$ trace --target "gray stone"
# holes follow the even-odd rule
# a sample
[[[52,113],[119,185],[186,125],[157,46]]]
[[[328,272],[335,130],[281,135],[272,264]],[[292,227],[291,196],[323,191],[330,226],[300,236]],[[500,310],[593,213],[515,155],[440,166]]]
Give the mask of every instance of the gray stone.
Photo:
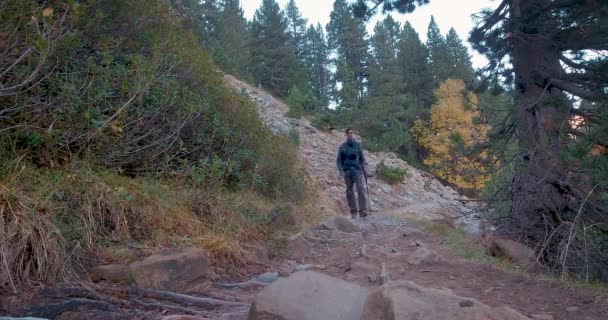
[[[554,317],[548,314],[530,314],[530,318],[536,320],[553,320],[554,318]]]
[[[579,308],[575,306],[571,307],[570,307],[565,310],[569,313],[574,313],[580,310],[579,309]]]
[[[337,230],[342,232],[351,233],[360,232],[361,230],[359,226],[352,222],[352,220],[347,218],[343,216],[335,216],[330,218],[321,225],[319,229],[332,230]]]
[[[256,280],[260,282],[267,283],[272,283],[279,279],[279,273],[277,272],[266,272],[257,276],[255,279]]]
[[[295,267],[295,271],[305,271],[312,270],[314,266],[311,264],[300,264],[302,265],[298,265]]]
[[[22,318],[10,317],[0,317],[0,320],[49,320],[44,318],[26,317]]]
[[[327,275],[312,271],[296,272],[288,278],[283,278],[263,289],[255,298],[248,315],[248,320],[356,320],[360,320],[364,302],[368,291],[361,287]]]
[[[407,320],[411,319],[422,320],[471,320],[475,319],[494,320],[525,320],[529,319],[511,308],[505,307],[492,308],[474,299],[456,296],[450,290],[441,290],[421,287],[410,281],[400,281],[396,282],[390,282],[373,291],[367,296],[361,320]]]
[[[144,287],[164,290],[177,291],[184,291],[205,281],[214,276],[213,269],[207,256],[204,251],[198,248],[186,248],[172,249],[148,257],[142,261],[133,262],[129,267],[137,285]]]
[[[128,265],[118,264],[111,264],[107,265],[103,265],[97,266],[91,269],[92,279],[100,279],[107,280],[115,282],[124,282],[130,280],[131,276],[131,272]]]
[[[412,265],[417,265],[427,263],[440,263],[447,262],[447,260],[437,253],[424,247],[420,247],[408,257],[407,262]]]

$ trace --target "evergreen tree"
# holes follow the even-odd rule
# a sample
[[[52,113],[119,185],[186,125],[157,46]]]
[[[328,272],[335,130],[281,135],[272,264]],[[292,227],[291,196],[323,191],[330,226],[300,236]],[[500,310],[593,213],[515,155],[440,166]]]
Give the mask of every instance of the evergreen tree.
[[[434,80],[435,86],[449,78],[452,69],[451,62],[450,53],[445,40],[433,16],[432,16],[428,27],[427,36],[427,47],[429,51],[429,58]]]
[[[446,46],[447,46],[450,58],[450,65],[452,69],[448,76],[449,78],[456,79],[462,79],[467,83],[473,80],[474,76],[474,71],[468,50],[459,37],[454,28],[451,28],[446,37]]]
[[[323,30],[320,24],[315,27],[311,24],[307,30],[304,51],[304,65],[307,69],[307,73],[309,77],[309,82],[313,99],[313,107],[320,107],[327,106],[329,102],[329,80],[330,72],[328,68],[329,59],[328,54],[329,54]],[[316,111],[309,108],[306,112]]]
[[[250,37],[247,28],[247,22],[243,15],[243,11],[240,5],[240,0],[224,0],[222,9],[220,13],[216,30],[217,38],[222,40],[218,42],[218,47],[214,52],[214,57],[216,61],[222,68],[226,72],[238,75],[245,78],[251,77],[249,64],[251,58],[249,45]]]
[[[251,26],[252,38],[251,52],[252,58],[252,72],[254,79],[257,83],[282,96],[286,96],[293,83],[294,69],[297,64],[289,36],[286,32],[288,25],[285,17],[275,0],[263,0],[261,6],[256,12]]]
[[[433,76],[429,62],[429,53],[427,48],[421,41],[418,34],[408,21],[403,26],[400,36],[398,46],[398,56],[397,60],[399,73],[402,75],[404,81],[403,92],[408,94],[419,108],[429,108],[433,100],[433,91],[434,89]]]
[[[285,14],[287,19],[288,26],[287,33],[289,34],[292,47],[297,58],[299,62],[303,62],[303,53],[306,40],[307,24],[307,19],[303,18],[294,0],[290,0],[285,10]]]
[[[397,61],[398,47],[400,32],[400,24],[393,19],[389,14],[384,20],[377,23],[374,29],[374,33],[370,40],[372,55],[371,62],[369,68],[369,82],[368,86],[369,92],[369,96],[376,97],[390,97],[400,94],[403,78],[397,67]]]
[[[335,0],[333,10],[330,15],[330,21],[327,27],[329,48],[339,57],[335,61],[342,58],[354,76],[356,91],[355,101],[360,101],[366,91],[366,84],[368,76],[369,53],[368,49],[367,34],[364,20],[353,15],[346,0]],[[345,80],[340,78],[337,72],[334,79],[334,86]]]

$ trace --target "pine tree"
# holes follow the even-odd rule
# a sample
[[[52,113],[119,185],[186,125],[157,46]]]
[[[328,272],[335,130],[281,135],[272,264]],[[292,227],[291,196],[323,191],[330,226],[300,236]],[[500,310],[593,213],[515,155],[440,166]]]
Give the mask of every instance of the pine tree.
[[[429,108],[433,100],[433,91],[434,89],[433,76],[429,62],[429,53],[427,48],[421,41],[418,34],[408,21],[402,28],[398,45],[398,69],[404,80],[403,92],[408,94],[419,107]]]
[[[218,47],[214,52],[214,57],[216,61],[222,68],[226,72],[238,75],[245,78],[250,78],[250,50],[249,46],[250,36],[247,27],[247,23],[240,5],[240,0],[224,0],[222,9],[220,13],[216,30],[217,38],[222,40],[218,42]]]
[[[427,47],[429,51],[429,58],[435,84],[435,86],[449,78],[452,69],[450,55],[446,42],[433,16],[432,16],[428,27],[427,38]]]
[[[293,49],[291,45],[289,36],[286,32],[288,25],[284,15],[275,0],[263,0],[261,6],[256,12],[251,26],[252,38],[251,52],[252,58],[252,73],[254,78],[257,83],[282,96],[286,96],[293,83],[294,70],[297,63]]]
[[[320,24],[315,27],[311,24],[307,30],[304,51],[304,66],[307,67],[307,73],[309,77],[309,82],[313,98],[313,106],[318,109],[328,105],[329,101],[329,80],[330,72],[328,68],[329,60],[328,53],[328,49],[323,30]],[[320,110],[304,110],[310,112]]]
[[[287,19],[288,26],[287,33],[289,34],[292,47],[299,62],[303,62],[303,53],[306,40],[307,23],[307,19],[303,18],[294,0],[290,0],[285,10],[285,14]]]
[[[448,77],[452,79],[461,79],[468,83],[472,81],[474,77],[474,71],[468,50],[459,37],[454,28],[451,28],[446,37],[446,44],[449,53],[451,70]]]
[[[377,23],[374,29],[374,33],[370,40],[372,55],[371,62],[369,68],[369,96],[376,97],[390,97],[400,94],[403,78],[397,67],[397,62],[398,46],[401,26],[389,14],[384,20]]]
[[[356,18],[351,11],[349,6],[346,0],[335,0],[334,5],[327,28],[329,48],[339,57],[334,62],[341,58],[348,65],[348,69],[354,74],[356,93],[355,100],[359,102],[366,92],[366,83],[368,75],[369,53],[368,49],[367,34],[364,20],[360,18]],[[343,81],[337,74],[334,80],[334,86]]]

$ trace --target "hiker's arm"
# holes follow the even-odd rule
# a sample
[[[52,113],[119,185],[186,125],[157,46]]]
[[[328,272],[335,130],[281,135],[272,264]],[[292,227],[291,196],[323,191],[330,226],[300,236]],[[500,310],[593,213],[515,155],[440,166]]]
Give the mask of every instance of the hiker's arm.
[[[342,165],[342,150],[343,149],[339,148],[338,153],[336,160],[336,162],[339,174],[340,174],[341,177],[342,175],[343,177],[344,173]]]
[[[363,172],[367,177],[366,166],[366,162],[362,149],[361,145],[359,145],[359,158],[360,164]]]

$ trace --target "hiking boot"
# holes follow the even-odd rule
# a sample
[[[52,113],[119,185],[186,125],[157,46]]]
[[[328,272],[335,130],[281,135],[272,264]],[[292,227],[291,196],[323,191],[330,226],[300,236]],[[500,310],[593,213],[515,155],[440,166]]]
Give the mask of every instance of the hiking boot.
[[[363,211],[359,213],[360,218],[363,219],[367,217],[368,215],[369,214],[365,211]]]
[[[357,214],[355,213],[351,213],[351,219],[355,220],[357,218]]]

